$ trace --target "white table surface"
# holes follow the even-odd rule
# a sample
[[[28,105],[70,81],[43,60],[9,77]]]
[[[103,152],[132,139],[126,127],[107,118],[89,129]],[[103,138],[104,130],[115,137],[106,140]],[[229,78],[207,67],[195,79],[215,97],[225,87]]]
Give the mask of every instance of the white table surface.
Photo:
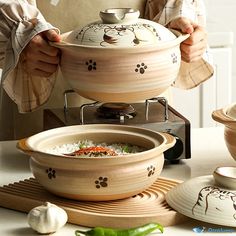
[[[224,140],[224,132],[222,127],[218,127],[216,128],[209,128],[195,129],[191,130],[191,147],[192,155],[191,159],[183,160],[178,165],[169,164],[165,164],[163,171],[161,176],[171,178],[185,180],[194,177],[204,175],[210,175],[217,166],[231,166],[236,164],[227,149]],[[16,141],[6,141],[4,142],[0,142],[0,186],[27,178],[32,177],[31,173],[29,169],[28,156],[18,151],[15,147]],[[18,236],[22,235],[26,236],[37,235],[27,224],[27,214],[3,208],[0,207],[0,236]],[[166,236],[175,236],[173,235],[189,236],[198,234],[193,231],[193,228],[198,227],[205,227],[204,235],[212,235],[212,231],[221,231],[216,235],[236,235],[236,228],[228,227],[224,227],[210,224],[190,219],[186,222],[175,226],[165,227],[163,235]],[[81,228],[77,225],[68,224],[53,235],[58,236],[62,235],[73,236],[76,229]],[[160,235],[156,232],[151,234],[154,235]],[[226,231],[232,231],[230,233]]]

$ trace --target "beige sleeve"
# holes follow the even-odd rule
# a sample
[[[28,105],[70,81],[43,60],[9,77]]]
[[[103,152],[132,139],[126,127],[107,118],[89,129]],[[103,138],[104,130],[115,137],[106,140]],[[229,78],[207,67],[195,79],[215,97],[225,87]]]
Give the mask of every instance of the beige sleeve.
[[[3,70],[2,73],[1,84],[9,96],[17,105],[20,112],[30,112],[46,102],[50,95],[55,82],[55,74],[50,78],[34,77],[27,75],[24,69],[24,65],[20,59],[20,54],[29,41],[37,34],[48,29],[55,29],[52,25],[47,22],[37,8],[24,0],[16,0],[8,1],[0,0],[0,65]],[[36,2],[31,0],[31,4]]]
[[[204,4],[203,0],[194,0],[196,1],[188,0],[167,0],[169,1],[161,0],[149,0],[146,5],[145,16],[148,19],[153,20],[165,26],[174,19],[180,17],[184,17],[188,18],[197,23],[203,26],[205,25],[205,11]],[[174,83],[173,86],[183,89],[189,89],[193,88],[197,86],[208,79],[211,78],[214,72],[210,53],[207,49],[202,58],[196,62],[187,63],[182,61],[179,74]],[[163,2],[161,7],[160,2]]]

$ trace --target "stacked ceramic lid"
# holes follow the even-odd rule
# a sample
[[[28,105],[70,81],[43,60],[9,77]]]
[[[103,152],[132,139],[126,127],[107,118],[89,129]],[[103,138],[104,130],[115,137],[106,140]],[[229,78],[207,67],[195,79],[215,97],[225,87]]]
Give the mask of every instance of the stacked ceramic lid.
[[[214,171],[213,175],[203,176],[193,178],[182,183],[170,190],[167,194],[166,199],[169,205],[177,211],[191,218],[206,222],[220,225],[236,227],[236,212],[235,208],[236,200],[236,167],[219,167]]]

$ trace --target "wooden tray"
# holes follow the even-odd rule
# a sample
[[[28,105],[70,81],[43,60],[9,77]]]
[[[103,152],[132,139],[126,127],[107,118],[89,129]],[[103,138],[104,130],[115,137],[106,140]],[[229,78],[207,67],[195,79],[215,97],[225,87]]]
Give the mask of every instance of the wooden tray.
[[[47,201],[55,204],[63,208],[68,213],[68,222],[89,227],[101,226],[105,227],[126,228],[135,227],[152,222],[157,222],[165,226],[174,225],[185,221],[186,217],[173,210],[165,201],[165,194],[172,188],[177,185],[180,181],[164,178],[160,178],[147,190],[139,194],[129,198],[118,200],[103,202],[87,202],[67,199],[53,195],[43,188],[33,177],[22,181],[0,187],[0,206],[28,213],[31,209]]]

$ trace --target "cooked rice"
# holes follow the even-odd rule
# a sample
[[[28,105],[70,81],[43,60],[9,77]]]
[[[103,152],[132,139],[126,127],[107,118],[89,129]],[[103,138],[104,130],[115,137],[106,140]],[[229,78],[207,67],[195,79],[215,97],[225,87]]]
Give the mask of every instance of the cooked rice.
[[[108,144],[104,142],[102,143],[96,143],[90,140],[83,140],[73,143],[69,143],[61,145],[57,145],[51,148],[46,150],[47,153],[59,155],[64,154],[69,154],[79,150],[82,148],[87,148],[97,146],[105,147],[109,148],[113,150],[118,154],[116,155],[126,155],[132,153],[136,153],[141,152],[146,150],[145,148],[135,145],[123,143],[116,143]]]

